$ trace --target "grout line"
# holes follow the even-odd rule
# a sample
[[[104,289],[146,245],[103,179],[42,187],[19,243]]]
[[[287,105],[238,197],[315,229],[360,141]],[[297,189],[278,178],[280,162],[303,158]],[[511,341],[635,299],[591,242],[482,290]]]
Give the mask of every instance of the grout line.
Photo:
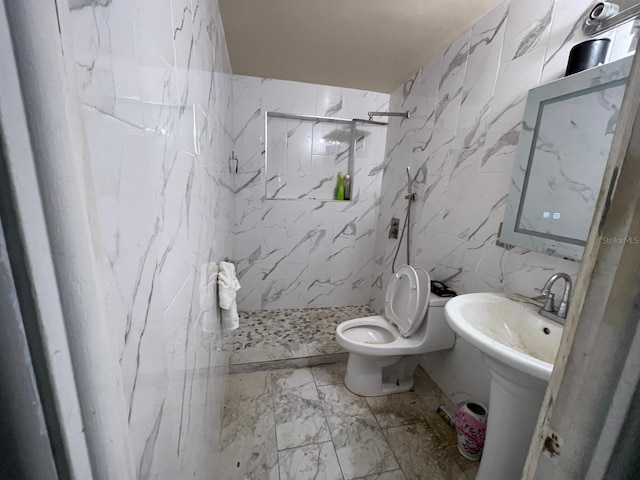
[[[273,376],[269,370],[266,376],[267,376],[270,388],[271,402],[273,418],[274,423],[273,430],[276,447],[276,465],[275,465],[277,472],[278,480],[280,480],[279,455],[278,443],[276,415],[275,398],[273,380]]]
[[[316,445],[322,445],[327,443],[331,443],[331,440],[327,440],[319,442],[318,442],[301,445],[285,448],[277,451],[280,452],[286,452],[292,450],[299,449]]]
[[[345,475],[339,458],[337,454],[337,448],[334,441],[332,430],[330,426],[327,418],[327,414],[324,406],[324,402],[320,398],[320,393],[318,390],[318,386],[312,372],[312,376],[318,397],[320,401],[320,405],[329,431],[330,440],[332,444],[336,457],[342,478],[345,479]]]
[[[381,426],[378,420],[369,403],[368,398],[370,397],[364,397],[367,407],[371,413],[376,423],[382,434],[383,439],[388,448],[397,464],[399,468],[407,479],[408,477],[402,468],[400,463],[394,451],[385,434],[385,430]],[[393,427],[388,427],[387,430]],[[384,395],[388,397],[390,395]]]

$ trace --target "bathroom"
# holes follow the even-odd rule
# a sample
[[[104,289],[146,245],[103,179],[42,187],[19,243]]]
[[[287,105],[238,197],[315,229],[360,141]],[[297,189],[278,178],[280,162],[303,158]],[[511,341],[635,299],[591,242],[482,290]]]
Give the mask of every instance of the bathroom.
[[[471,399],[490,407],[491,372],[478,349],[458,335],[453,347],[421,355],[411,391],[387,396],[355,396],[343,386],[348,354],[336,340],[336,328],[345,321],[381,313],[393,267],[405,264],[408,237],[410,262],[460,294],[488,292],[534,296],[552,274],[564,271],[586,292],[578,274],[584,263],[517,246],[509,249],[496,243],[505,214],[528,91],[563,77],[571,48],[587,39],[580,27],[596,2],[573,0],[459,2],[443,9],[443,24],[426,48],[414,48],[410,34],[396,41],[397,55],[416,58],[405,72],[394,63],[390,46],[374,40],[404,27],[391,14],[367,37],[386,58],[369,57],[369,62],[333,52],[347,74],[327,71],[331,63],[300,61],[285,56],[280,62],[257,48],[267,28],[254,26],[277,12],[301,35],[315,16],[319,32],[337,13],[308,4],[305,16],[282,3],[256,5],[250,15],[238,1],[60,0],[36,7],[3,2],[4,42],[16,79],[4,81],[3,99],[14,88],[37,92],[40,105],[0,105],[4,121],[10,107],[30,112],[38,107],[55,128],[33,127],[27,117],[25,134],[40,132],[42,144],[15,155],[64,157],[45,171],[44,163],[18,164],[6,153],[12,195],[15,217],[2,210],[2,226],[14,279],[31,278],[38,327],[25,328],[41,408],[31,417],[46,422],[50,445],[62,445],[63,454],[46,444],[38,466],[20,465],[25,478],[281,478],[474,478],[479,466],[458,454],[455,432],[435,411]],[[311,122],[277,114],[357,120],[348,162],[333,170],[323,197],[312,194],[327,172],[305,170],[289,199],[275,198],[280,189],[269,190],[271,135],[282,121]],[[241,287],[237,292],[239,329],[204,331],[202,265],[226,260],[234,263]],[[638,36],[632,20],[597,36],[610,39],[607,64],[632,56]],[[351,201],[333,199],[337,168],[351,176]],[[349,29],[354,48],[365,42],[359,17]],[[409,185],[415,195],[409,227],[402,235]],[[23,242],[21,264],[11,235],[16,224]],[[329,121],[325,137],[336,139],[342,124]],[[413,18],[426,14],[418,2],[406,2]],[[399,239],[389,239],[391,218],[399,219]],[[536,479],[556,466],[544,457]],[[362,425],[355,443],[345,424]],[[29,299],[18,296],[25,324]],[[368,112],[395,112],[398,116],[373,115]]]

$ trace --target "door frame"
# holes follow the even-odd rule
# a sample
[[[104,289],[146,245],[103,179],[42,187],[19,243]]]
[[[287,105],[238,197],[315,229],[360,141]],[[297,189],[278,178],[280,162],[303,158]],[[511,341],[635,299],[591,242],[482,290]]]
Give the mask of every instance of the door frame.
[[[560,347],[539,416],[522,477],[527,480],[557,478],[565,480],[576,479],[627,478],[639,466],[629,464],[637,461],[636,455],[626,459],[615,453],[626,441],[625,423],[640,422],[636,409],[639,405],[638,386],[640,378],[640,224],[640,62],[636,55],[628,80],[605,172]]]

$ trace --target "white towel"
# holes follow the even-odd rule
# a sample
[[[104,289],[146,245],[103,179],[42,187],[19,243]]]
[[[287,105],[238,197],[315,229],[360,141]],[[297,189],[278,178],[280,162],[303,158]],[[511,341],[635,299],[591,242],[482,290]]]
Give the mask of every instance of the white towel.
[[[239,316],[237,312],[236,293],[240,286],[235,273],[235,267],[232,263],[226,262],[220,262],[218,274],[218,295],[221,312],[222,326],[225,331],[236,330],[239,326]]]
[[[199,301],[200,305],[200,317],[202,321],[202,332],[209,334],[216,334],[219,330],[220,320],[217,305],[217,294],[216,289],[217,285],[218,267],[215,262],[202,264],[200,271]]]

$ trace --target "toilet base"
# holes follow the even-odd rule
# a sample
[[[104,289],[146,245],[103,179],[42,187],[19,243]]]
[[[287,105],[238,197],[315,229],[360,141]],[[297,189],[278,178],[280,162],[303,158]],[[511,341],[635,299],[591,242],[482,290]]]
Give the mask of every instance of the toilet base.
[[[409,391],[414,385],[413,376],[421,355],[401,356],[372,356],[350,353],[345,378],[345,385],[351,392],[361,396],[379,396]]]

